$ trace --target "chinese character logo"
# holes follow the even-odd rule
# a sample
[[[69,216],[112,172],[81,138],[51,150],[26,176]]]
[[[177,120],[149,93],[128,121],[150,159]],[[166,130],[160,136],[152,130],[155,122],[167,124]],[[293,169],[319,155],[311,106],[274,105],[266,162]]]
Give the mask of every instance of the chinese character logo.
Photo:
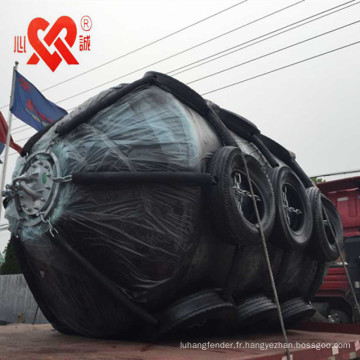
[[[26,36],[15,36],[14,39],[14,52],[21,53],[26,53]]]
[[[54,72],[63,60],[70,65],[78,65],[79,63],[71,51],[77,36],[77,27],[73,19],[68,16],[60,16],[51,27],[49,22],[40,17],[34,19],[29,23],[27,34],[28,40],[34,52],[26,64],[37,65],[41,59]],[[14,52],[21,53],[26,53],[26,36],[14,36]],[[79,35],[79,51],[90,51],[90,35]],[[89,31],[93,25],[90,16],[83,16],[80,22],[81,28],[85,31]],[[45,36],[39,36],[39,32],[45,33]],[[51,52],[54,47],[55,51]]]
[[[79,50],[82,51],[90,51],[90,35],[85,36],[81,35],[79,37]]]

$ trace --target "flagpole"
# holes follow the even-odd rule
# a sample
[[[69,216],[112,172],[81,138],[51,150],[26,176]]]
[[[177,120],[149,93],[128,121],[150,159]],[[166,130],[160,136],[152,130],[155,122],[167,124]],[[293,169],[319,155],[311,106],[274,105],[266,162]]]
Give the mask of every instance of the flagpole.
[[[12,116],[12,112],[10,111],[13,104],[14,95],[15,83],[15,71],[17,70],[19,62],[15,61],[15,64],[13,68],[12,80],[12,84],[10,96],[10,102],[8,116],[8,129],[6,141],[4,160],[3,165],[3,169],[1,183],[1,190],[0,195],[3,191],[5,186],[6,177],[6,173],[8,160],[8,156],[10,140],[11,136]],[[2,211],[3,207],[2,204],[0,204],[0,224],[1,222]]]

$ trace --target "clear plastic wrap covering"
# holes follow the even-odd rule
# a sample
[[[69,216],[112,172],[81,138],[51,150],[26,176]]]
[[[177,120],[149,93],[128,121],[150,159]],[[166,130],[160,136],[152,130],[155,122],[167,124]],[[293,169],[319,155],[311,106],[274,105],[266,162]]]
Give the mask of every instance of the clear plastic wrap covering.
[[[203,173],[209,171],[207,164],[228,137],[245,153],[250,155],[261,165],[260,172],[266,174],[272,169],[267,159],[252,142],[229,131],[212,112],[212,119],[204,118],[191,108],[191,99],[185,104],[177,99],[185,99],[181,83],[175,81],[175,88],[181,93],[178,97],[167,88],[150,82],[133,88],[109,106],[102,109],[68,132],[59,135],[56,130],[85,114],[93,106],[123,91],[125,84],[103,92],[76,108],[41,136],[26,156],[18,159],[13,176],[13,186],[18,195],[7,198],[6,217],[9,221],[11,232],[16,235],[16,250],[29,285],[44,314],[55,327],[62,332],[97,337],[139,337],[149,313],[155,318],[166,308],[181,298],[200,290],[232,287],[235,301],[262,293],[272,297],[268,271],[261,242],[256,242],[241,249],[239,257],[235,262],[238,273],[229,280],[233,265],[235,246],[226,242],[212,225],[209,213],[217,210],[216,204],[210,204],[200,184],[164,183],[144,183],[80,184],[73,181],[66,182],[69,175],[105,173]],[[280,246],[268,244],[273,273],[281,287],[280,292],[284,299],[295,289],[300,280],[304,255],[302,251],[293,251],[292,258]],[[273,190],[268,176],[263,175],[262,180],[267,183],[271,200]],[[302,293],[304,297],[311,280],[311,275]],[[237,189],[245,196],[250,196],[247,191]],[[29,190],[28,183],[34,186]]]
[[[89,334],[87,328],[89,319],[79,319],[79,307],[87,309],[91,321],[112,324],[111,316],[115,305],[102,302],[104,307],[100,309],[95,299],[106,296],[93,279],[72,259],[56,245],[60,242],[65,242],[120,288],[129,298],[146,307],[157,308],[162,305],[180,289],[178,282],[184,274],[197,246],[197,241],[194,234],[199,222],[199,211],[201,204],[201,186],[161,185],[154,184],[110,186],[100,185],[80,186],[72,183],[62,184],[49,218],[52,226],[58,232],[53,239],[49,231],[49,224],[41,222],[33,226],[20,226],[14,200],[10,202],[6,212],[12,231],[19,235],[38,281],[42,282],[41,291],[53,313],[71,328],[83,334],[97,335],[96,331]],[[52,143],[55,127],[49,130],[33,147],[32,154],[46,152],[51,142],[50,150],[58,159],[62,176],[80,172],[159,171],[183,171],[200,172],[206,158],[220,146],[215,134],[202,117],[181,103],[172,95],[154,86],[146,86],[134,91],[100,112],[64,137]],[[27,160],[19,157],[14,177],[18,175]],[[59,124],[71,120],[71,114],[62,119]],[[91,101],[99,101],[97,96]],[[103,330],[99,333],[104,336]]]

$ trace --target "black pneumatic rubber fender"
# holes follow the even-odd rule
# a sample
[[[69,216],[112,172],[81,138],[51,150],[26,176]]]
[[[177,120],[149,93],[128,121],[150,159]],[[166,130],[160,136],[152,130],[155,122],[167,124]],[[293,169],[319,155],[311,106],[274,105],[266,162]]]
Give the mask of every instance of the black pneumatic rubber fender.
[[[324,280],[328,270],[328,265],[325,263],[317,263],[317,266],[314,278],[310,286],[307,294],[305,298],[306,300],[311,301],[313,300],[317,293]]]
[[[302,268],[301,266],[303,262],[304,255],[302,251],[286,250],[285,249],[282,259],[281,265],[276,278],[275,278],[278,294],[280,301],[284,301],[288,300],[293,297],[299,296],[299,292],[298,279],[303,278]]]
[[[318,262],[312,258],[310,257],[305,253],[304,256],[303,261],[301,265],[301,272],[300,270],[301,275],[298,279],[297,285],[298,291],[298,292],[302,297],[306,298],[315,280],[318,267]]]
[[[319,188],[314,187],[306,189],[312,208],[314,225],[313,232],[310,243],[307,250],[309,255],[319,261],[328,262],[336,260],[340,256],[336,242],[341,250],[343,243],[343,231],[340,217],[336,208],[330,200],[320,192]]]
[[[302,249],[309,243],[313,228],[313,219],[310,202],[303,184],[294,172],[286,166],[270,169],[269,174],[274,190],[275,195],[276,217],[274,230],[271,235],[270,240],[282,246],[293,249]]]
[[[31,291],[37,303],[41,308],[43,314],[53,327],[55,329],[59,332],[65,334],[71,335],[75,335],[76,333],[64,323],[60,322],[51,310],[47,303],[44,299],[40,290],[38,286],[36,286],[36,278],[28,262],[30,261],[29,257],[28,257],[22,244],[22,240],[13,234],[11,236],[11,241],[14,247],[16,257],[20,260],[20,264],[22,272],[28,285],[31,286]]]
[[[208,163],[208,172],[215,177],[217,184],[214,186],[208,187],[207,192],[208,204],[212,221],[219,236],[222,240],[233,245],[239,244],[244,245],[252,245],[260,243],[260,238],[255,211],[253,204],[248,182],[244,160],[245,159],[248,169],[259,212],[261,222],[264,233],[266,237],[270,234],[274,223],[275,215],[275,204],[273,190],[269,179],[256,159],[249,155],[242,154],[239,148],[229,146],[218,149]]]

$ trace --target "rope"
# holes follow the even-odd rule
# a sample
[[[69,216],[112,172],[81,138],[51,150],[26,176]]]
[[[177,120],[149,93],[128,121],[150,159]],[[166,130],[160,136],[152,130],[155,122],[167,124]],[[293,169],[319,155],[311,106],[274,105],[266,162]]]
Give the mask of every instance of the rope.
[[[280,304],[273,274],[265,237],[261,222],[261,221],[253,189],[250,175],[247,164],[246,159],[242,151],[242,157],[244,162],[246,174],[249,185],[249,187],[258,225],[260,235],[265,257],[270,278],[272,289],[274,296],[274,298],[278,313],[281,329],[286,347],[286,356],[287,360],[291,360],[289,348],[289,343],[285,327]]]

